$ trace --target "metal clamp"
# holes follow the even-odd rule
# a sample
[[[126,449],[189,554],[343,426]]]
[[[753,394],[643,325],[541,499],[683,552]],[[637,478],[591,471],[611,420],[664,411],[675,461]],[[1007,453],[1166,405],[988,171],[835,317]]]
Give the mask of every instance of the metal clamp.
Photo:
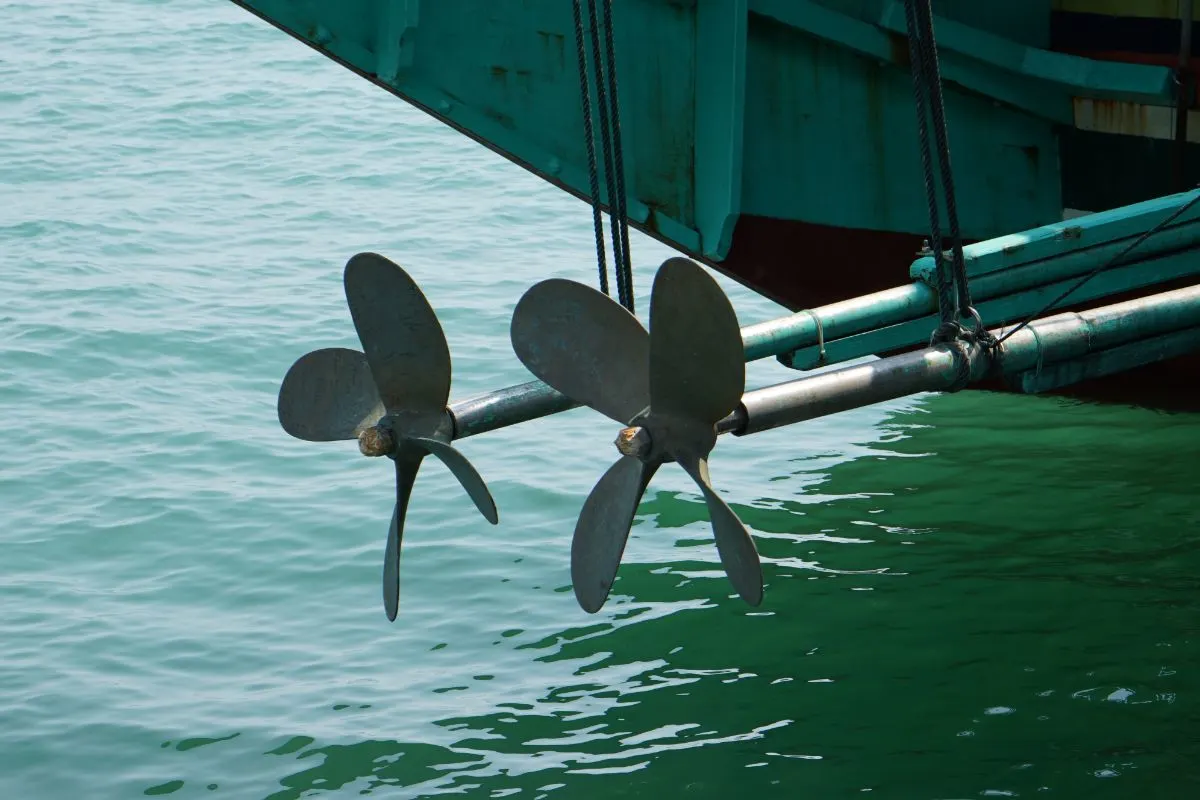
[[[808,314],[813,318],[816,325],[818,341],[818,355],[817,366],[824,366],[828,363],[826,351],[822,320],[816,312],[810,309],[804,309],[804,313]]]

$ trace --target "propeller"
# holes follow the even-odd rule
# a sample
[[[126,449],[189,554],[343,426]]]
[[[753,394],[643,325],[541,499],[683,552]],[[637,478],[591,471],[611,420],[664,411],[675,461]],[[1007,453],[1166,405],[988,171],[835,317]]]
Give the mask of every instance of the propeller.
[[[593,614],[603,606],[614,581],[637,508],[648,483],[660,466],[674,460],[695,482],[705,498],[722,564],[737,593],[753,607],[762,603],[762,568],[753,539],[732,509],[716,493],[711,484],[707,459],[717,439],[717,423],[737,408],[744,390],[745,372],[742,338],[734,310],[716,282],[697,264],[685,258],[671,258],[660,267],[652,289],[649,333],[630,313],[607,296],[580,283],[561,279],[547,279],[530,288],[516,305],[510,336],[517,356],[534,375],[568,397],[626,426],[616,441],[622,456],[598,481],[582,507],[572,540],[571,573],[575,595],[583,610]]]
[[[350,258],[344,272],[345,294],[363,352],[342,348],[326,348],[305,354],[292,365],[282,382],[278,400],[279,421],[286,432],[302,440],[320,442],[357,439],[363,455],[391,457],[395,467],[396,501],[387,539],[383,576],[383,602],[389,621],[396,618],[399,601],[399,561],[405,515],[419,467],[426,455],[434,455],[450,469],[485,518],[495,525],[498,521],[497,508],[485,483],[467,459],[451,445],[453,423],[447,409],[451,378],[451,362],[446,338],[431,306],[412,278],[392,261],[373,253],[361,253]]]

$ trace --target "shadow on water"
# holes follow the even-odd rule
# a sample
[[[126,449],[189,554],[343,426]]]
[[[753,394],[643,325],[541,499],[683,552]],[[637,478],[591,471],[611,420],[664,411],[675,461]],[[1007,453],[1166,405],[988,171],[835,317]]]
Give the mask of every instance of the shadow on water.
[[[819,457],[794,461],[788,479],[765,484],[794,494],[735,507],[757,536],[769,587],[761,609],[742,606],[712,562],[690,561],[692,538],[680,540],[680,561],[666,566],[626,563],[605,614],[540,641],[512,645],[534,662],[569,662],[573,680],[548,688],[535,703],[501,703],[489,714],[444,717],[435,724],[443,743],[386,741],[323,744],[299,735],[270,753],[295,764],[269,797],[278,800],[334,792],[410,796],[452,793],[496,797],[840,797],[870,790],[873,797],[1025,796],[1045,792],[1061,797],[1183,797],[1200,787],[1196,666],[1200,657],[1200,553],[1194,545],[1197,418],[1049,399],[979,397],[961,394],[892,415],[867,455],[837,465]],[[703,503],[694,497],[660,491],[643,502],[640,526],[696,530],[695,542],[711,548]]]

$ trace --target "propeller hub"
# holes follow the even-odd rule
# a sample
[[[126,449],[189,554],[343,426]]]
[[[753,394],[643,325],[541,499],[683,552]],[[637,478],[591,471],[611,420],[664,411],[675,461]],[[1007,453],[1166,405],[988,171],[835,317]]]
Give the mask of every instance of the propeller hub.
[[[396,440],[391,431],[379,424],[365,429],[359,433],[358,438],[359,449],[364,456],[373,457],[381,457],[391,454],[396,446]]]
[[[633,426],[621,429],[614,443],[618,451],[627,456],[632,456],[643,460],[650,455],[653,449],[653,443],[650,433],[645,427]]]

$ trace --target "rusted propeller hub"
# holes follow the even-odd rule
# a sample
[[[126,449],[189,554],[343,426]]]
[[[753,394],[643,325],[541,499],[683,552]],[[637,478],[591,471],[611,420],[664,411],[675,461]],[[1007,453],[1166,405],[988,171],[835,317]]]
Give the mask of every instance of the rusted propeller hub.
[[[358,443],[360,451],[365,457],[380,457],[389,455],[395,450],[396,440],[390,428],[378,424],[362,430],[358,436]]]
[[[654,445],[649,432],[646,428],[639,426],[623,428],[619,433],[614,443],[621,454],[631,456],[644,460],[652,451]]]

